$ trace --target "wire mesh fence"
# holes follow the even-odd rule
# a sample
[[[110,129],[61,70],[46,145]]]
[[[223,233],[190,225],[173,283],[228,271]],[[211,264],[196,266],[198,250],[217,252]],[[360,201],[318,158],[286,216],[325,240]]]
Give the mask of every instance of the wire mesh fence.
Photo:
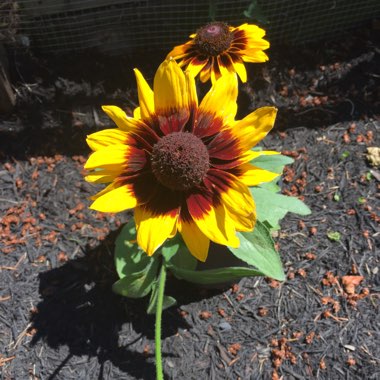
[[[380,15],[380,0],[374,0],[248,0],[210,0],[206,1],[150,0],[0,0],[0,41],[18,47],[29,47],[46,52],[59,53],[94,48],[107,53],[132,52],[140,50],[167,49],[186,40],[188,35],[207,22],[214,20],[225,21],[234,26],[244,22],[256,23],[265,28],[271,42],[286,43],[292,45],[330,37]]]

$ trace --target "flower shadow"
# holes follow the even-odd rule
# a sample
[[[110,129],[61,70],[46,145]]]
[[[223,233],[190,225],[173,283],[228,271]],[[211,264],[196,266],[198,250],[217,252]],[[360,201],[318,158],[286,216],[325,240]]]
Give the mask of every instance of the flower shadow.
[[[51,348],[56,349],[62,346],[68,346],[69,354],[50,376],[52,380],[72,356],[80,356],[97,357],[100,367],[99,374],[108,360],[122,372],[138,378],[155,378],[154,355],[154,316],[146,315],[147,299],[130,300],[112,293],[111,286],[117,279],[112,256],[108,247],[113,244],[117,232],[112,232],[103,243],[93,249],[88,249],[84,256],[70,261],[59,267],[39,274],[39,291],[42,299],[33,314],[31,329],[35,332],[31,344],[35,345],[42,340]],[[179,314],[178,305],[164,311],[162,338],[176,334],[178,330],[191,328]],[[169,277],[168,290],[175,288],[180,296],[179,302],[185,304],[205,298],[213,294],[196,291],[183,282]]]

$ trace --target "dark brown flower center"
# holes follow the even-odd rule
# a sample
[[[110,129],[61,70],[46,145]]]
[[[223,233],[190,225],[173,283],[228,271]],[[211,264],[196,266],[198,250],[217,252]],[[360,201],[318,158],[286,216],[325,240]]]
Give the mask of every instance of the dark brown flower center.
[[[209,56],[216,56],[229,49],[233,38],[233,36],[229,29],[228,25],[222,22],[214,22],[206,25],[198,30],[195,37],[194,42],[200,53]]]
[[[159,140],[152,150],[151,159],[152,171],[159,182],[163,185],[173,190],[178,190],[183,191],[188,190],[201,183],[207,172],[210,166],[209,161],[209,155],[207,149],[202,140],[190,133],[184,132],[173,132]]]

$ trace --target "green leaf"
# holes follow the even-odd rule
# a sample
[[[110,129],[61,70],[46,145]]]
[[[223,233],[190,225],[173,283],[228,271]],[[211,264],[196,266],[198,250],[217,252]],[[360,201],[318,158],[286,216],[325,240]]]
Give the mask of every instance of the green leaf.
[[[195,270],[196,266],[197,267],[198,260],[193,256],[191,254],[184,243],[183,244],[180,248],[177,253],[172,259],[170,262],[170,264],[178,268],[190,270]]]
[[[166,262],[170,261],[176,254],[183,243],[181,238],[179,234],[177,234],[174,238],[168,239],[165,242],[160,249],[163,257]]]
[[[269,22],[268,18],[267,17],[264,13],[259,5],[257,0],[253,0],[249,6],[248,5],[248,9],[243,11],[243,13],[245,17],[259,21],[261,23],[268,24]]]
[[[332,241],[339,241],[341,238],[341,234],[337,231],[331,231],[327,233],[327,237]]]
[[[257,157],[251,161],[249,162],[253,165],[258,167],[275,173],[280,173],[280,175],[283,171],[284,166],[292,163],[295,161],[291,158],[280,154],[277,154],[273,155],[262,155]]]
[[[152,287],[152,290],[147,310],[148,315],[149,314],[155,314],[158,294],[158,281],[155,281]],[[163,310],[164,310],[176,304],[176,300],[173,297],[164,295],[163,304]]]
[[[140,298],[146,296],[150,292],[155,281],[157,275],[158,265],[158,259],[152,259],[144,269],[138,272],[130,273],[126,276],[114,283],[112,288],[114,292],[123,296],[133,298]]]
[[[193,283],[207,285],[212,284],[216,284],[234,281],[244,277],[253,276],[263,276],[263,274],[255,269],[242,267],[227,267],[218,269],[206,270],[199,271],[193,270],[182,269],[174,266],[168,266],[168,268],[178,279],[182,279]]]
[[[240,244],[239,248],[234,248],[228,247],[231,252],[238,258],[258,269],[261,273],[274,279],[281,281],[285,281],[285,276],[279,255],[274,246],[274,243],[271,237],[270,232],[260,221],[257,221],[254,230],[250,232],[242,232],[237,234],[240,240]]]
[[[164,244],[161,249],[162,254],[166,263],[180,268],[192,270],[196,267],[197,263],[197,259],[193,256],[190,253],[180,234],[177,234],[173,239],[167,240]]]
[[[279,229],[279,221],[289,212],[295,213],[301,215],[309,215],[311,212],[309,208],[301,201],[295,197],[289,197],[281,194],[277,194],[259,187],[252,187],[250,189],[256,205],[257,218],[262,222],[266,221],[275,229]]]
[[[279,181],[280,177],[278,177],[276,178],[270,182],[266,182],[259,185],[259,187],[267,190],[273,193],[277,193],[281,191],[281,187],[276,183]]]
[[[136,231],[133,217],[122,229],[115,242],[115,253],[114,257],[116,270],[120,278],[122,278],[143,270],[153,259],[148,256],[138,245],[136,241]]]

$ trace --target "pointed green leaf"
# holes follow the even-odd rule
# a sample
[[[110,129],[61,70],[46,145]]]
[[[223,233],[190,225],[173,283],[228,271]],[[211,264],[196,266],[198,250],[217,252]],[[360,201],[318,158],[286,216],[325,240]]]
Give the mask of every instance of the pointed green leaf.
[[[152,290],[147,310],[148,315],[149,314],[155,314],[158,294],[158,284],[156,280],[152,286]],[[164,310],[176,304],[176,300],[174,298],[170,296],[164,295],[163,304],[163,310]]]
[[[270,232],[260,221],[257,221],[254,231],[248,232],[242,232],[237,234],[240,240],[240,244],[239,248],[234,248],[228,247],[230,250],[236,257],[253,266],[266,276],[267,276],[280,281],[284,281],[285,277],[281,261],[279,255],[274,246],[274,243],[271,237]]]
[[[251,161],[249,162],[253,165],[272,172],[277,173],[282,173],[283,171],[284,166],[292,163],[295,161],[291,158],[280,154],[275,154],[273,155],[262,155],[257,157]]]
[[[278,227],[279,221],[289,212],[295,213],[301,215],[309,215],[312,211],[301,201],[295,197],[289,197],[281,194],[277,194],[262,188],[256,187],[249,188],[250,189],[256,205],[257,218],[262,222],[266,221],[274,228]]]
[[[170,260],[170,264],[176,267],[189,270],[195,270],[196,267],[198,262],[196,258],[193,256],[191,254],[187,248],[184,242],[183,241],[180,248],[175,256]]]
[[[264,274],[255,269],[242,267],[227,267],[218,269],[206,270],[199,271],[182,269],[174,266],[168,266],[168,268],[178,279],[182,279],[193,283],[206,285],[211,284],[218,284],[222,283],[229,282],[240,279],[244,277],[255,276],[261,276]]]
[[[133,298],[140,298],[146,296],[151,290],[157,275],[158,265],[158,259],[152,259],[146,267],[142,270],[138,272],[130,273],[114,283],[112,288],[114,292],[123,296]]]
[[[259,187],[267,190],[273,193],[277,193],[281,191],[281,188],[277,183],[281,177],[278,177],[276,178],[270,182],[265,182],[260,184]]]
[[[122,278],[136,272],[143,270],[153,259],[148,256],[138,245],[136,241],[136,230],[133,217],[122,229],[117,238],[115,244],[115,252],[114,257],[116,270],[120,278]]]
[[[174,238],[168,239],[165,242],[161,247],[160,250],[165,261],[167,262],[169,261],[175,256],[179,249],[182,243],[182,239],[178,233]]]

